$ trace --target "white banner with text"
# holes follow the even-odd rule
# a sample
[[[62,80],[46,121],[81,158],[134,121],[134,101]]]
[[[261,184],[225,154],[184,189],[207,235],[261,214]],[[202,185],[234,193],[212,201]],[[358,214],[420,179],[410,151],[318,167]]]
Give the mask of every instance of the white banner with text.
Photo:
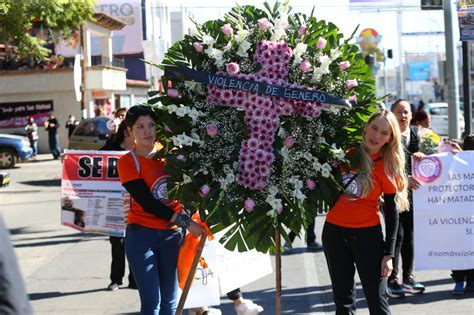
[[[443,153],[427,156],[421,160],[413,162],[413,175],[422,185],[413,192],[414,218],[415,264],[416,270],[427,270],[431,269],[460,270],[474,268],[474,151],[465,151],[457,154]]]

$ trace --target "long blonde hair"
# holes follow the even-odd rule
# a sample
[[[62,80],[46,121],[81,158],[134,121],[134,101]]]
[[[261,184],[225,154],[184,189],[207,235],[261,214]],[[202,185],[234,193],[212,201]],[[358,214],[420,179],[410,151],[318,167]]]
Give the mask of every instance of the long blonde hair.
[[[370,123],[377,118],[384,118],[389,123],[391,130],[391,135],[390,140],[379,150],[384,164],[384,171],[392,183],[397,187],[397,191],[395,201],[398,210],[403,211],[409,208],[407,193],[408,181],[405,169],[405,157],[401,141],[401,134],[398,123],[393,113],[386,110],[379,110],[371,116],[365,125],[360,150],[358,150],[358,175],[362,185],[362,197],[367,197],[373,189],[372,173],[374,164],[366,148],[365,137],[365,130]]]

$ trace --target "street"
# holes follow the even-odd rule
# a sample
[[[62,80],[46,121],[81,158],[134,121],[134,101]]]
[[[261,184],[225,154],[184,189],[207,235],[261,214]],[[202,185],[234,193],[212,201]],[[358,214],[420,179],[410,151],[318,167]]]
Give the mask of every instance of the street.
[[[8,170],[12,178],[10,186],[0,191],[0,211],[9,229],[21,269],[35,314],[138,314],[140,304],[137,291],[126,288],[128,284],[125,278],[124,288],[113,292],[105,290],[109,283],[110,261],[110,246],[107,236],[86,235],[60,225],[60,188],[61,162],[52,159],[51,155],[41,155],[38,161],[20,164],[14,169]],[[282,267],[283,289],[282,314],[331,314],[335,311],[333,303],[329,277],[323,252],[308,252],[301,240],[296,240],[294,244],[295,250],[282,256]],[[427,286],[425,294],[390,301],[392,314],[474,314],[474,293],[454,298],[451,293],[454,284],[450,276],[450,271],[419,271],[415,273],[418,280]],[[244,298],[250,298],[265,308],[264,314],[275,314],[274,297],[275,292],[274,275],[270,275],[243,288]],[[358,314],[368,314],[362,290],[358,281]],[[219,307],[223,314],[236,314],[230,301],[223,296]],[[325,216],[317,216],[316,229],[319,241]]]

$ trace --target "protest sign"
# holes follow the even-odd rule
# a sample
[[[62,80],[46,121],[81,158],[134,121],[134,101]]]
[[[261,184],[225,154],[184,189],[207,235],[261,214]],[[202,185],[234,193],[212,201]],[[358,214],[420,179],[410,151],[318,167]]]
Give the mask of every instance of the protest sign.
[[[233,290],[251,283],[273,272],[269,253],[264,254],[254,250],[245,252],[231,251],[227,250],[218,240],[226,233],[222,231],[214,235],[216,237],[211,241],[207,241],[203,251],[202,256],[206,261],[209,267],[204,270],[199,264],[192,286],[185,304],[185,309],[204,306],[220,305],[220,296]]]
[[[253,282],[273,272],[269,253],[264,254],[254,250],[244,252],[232,251],[227,250],[223,245],[219,243],[219,247],[217,253],[219,265],[218,263],[219,285],[220,283],[221,294],[225,294],[233,290]],[[225,232],[216,233],[216,240],[223,236]]]
[[[421,182],[421,187],[413,191],[414,213],[415,264],[417,270],[439,269],[458,270],[474,268],[474,151],[465,151],[454,155],[450,153],[443,153],[427,156],[419,161],[413,161],[413,174],[417,180]]]
[[[198,265],[193,283],[187,297],[184,307],[186,309],[206,306],[219,305],[220,303],[219,285],[218,276],[218,268],[217,253],[219,244],[217,240],[206,241],[201,257],[203,257],[209,267],[203,268],[199,263]],[[178,301],[181,294],[181,290],[179,290]]]
[[[127,151],[87,151],[65,150],[65,155],[61,185],[61,223],[84,232],[97,233],[120,237],[124,237],[125,223],[124,198],[125,190],[119,180],[117,169],[117,161]]]

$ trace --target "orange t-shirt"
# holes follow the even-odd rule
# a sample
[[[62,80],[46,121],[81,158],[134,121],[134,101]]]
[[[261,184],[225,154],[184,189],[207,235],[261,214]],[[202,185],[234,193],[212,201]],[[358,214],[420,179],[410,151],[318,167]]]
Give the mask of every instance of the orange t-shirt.
[[[358,176],[354,179],[337,201],[327,214],[326,221],[339,226],[351,228],[361,228],[375,226],[380,224],[380,218],[378,214],[379,208],[379,199],[382,194],[393,194],[397,192],[397,188],[390,180],[384,171],[384,167],[383,160],[379,159],[375,161],[372,173],[373,189],[368,196],[364,198],[356,197],[361,195],[362,189],[360,180]],[[350,173],[343,174],[343,183],[347,183],[356,173],[351,169]],[[373,161],[378,158],[381,154],[376,154],[371,156]]]
[[[164,171],[164,162],[161,160],[153,160],[136,154],[139,164],[139,171],[130,152],[122,156],[118,162],[118,171],[120,180],[122,184],[138,179],[143,179],[153,195],[157,199],[169,207],[175,212],[181,213],[182,207],[180,203],[174,200],[167,200],[167,178],[169,177]],[[139,203],[132,198],[131,208],[128,217],[128,224],[138,224],[142,226],[159,229],[165,229],[174,228],[169,225],[169,221],[159,218],[152,214],[143,210]]]

